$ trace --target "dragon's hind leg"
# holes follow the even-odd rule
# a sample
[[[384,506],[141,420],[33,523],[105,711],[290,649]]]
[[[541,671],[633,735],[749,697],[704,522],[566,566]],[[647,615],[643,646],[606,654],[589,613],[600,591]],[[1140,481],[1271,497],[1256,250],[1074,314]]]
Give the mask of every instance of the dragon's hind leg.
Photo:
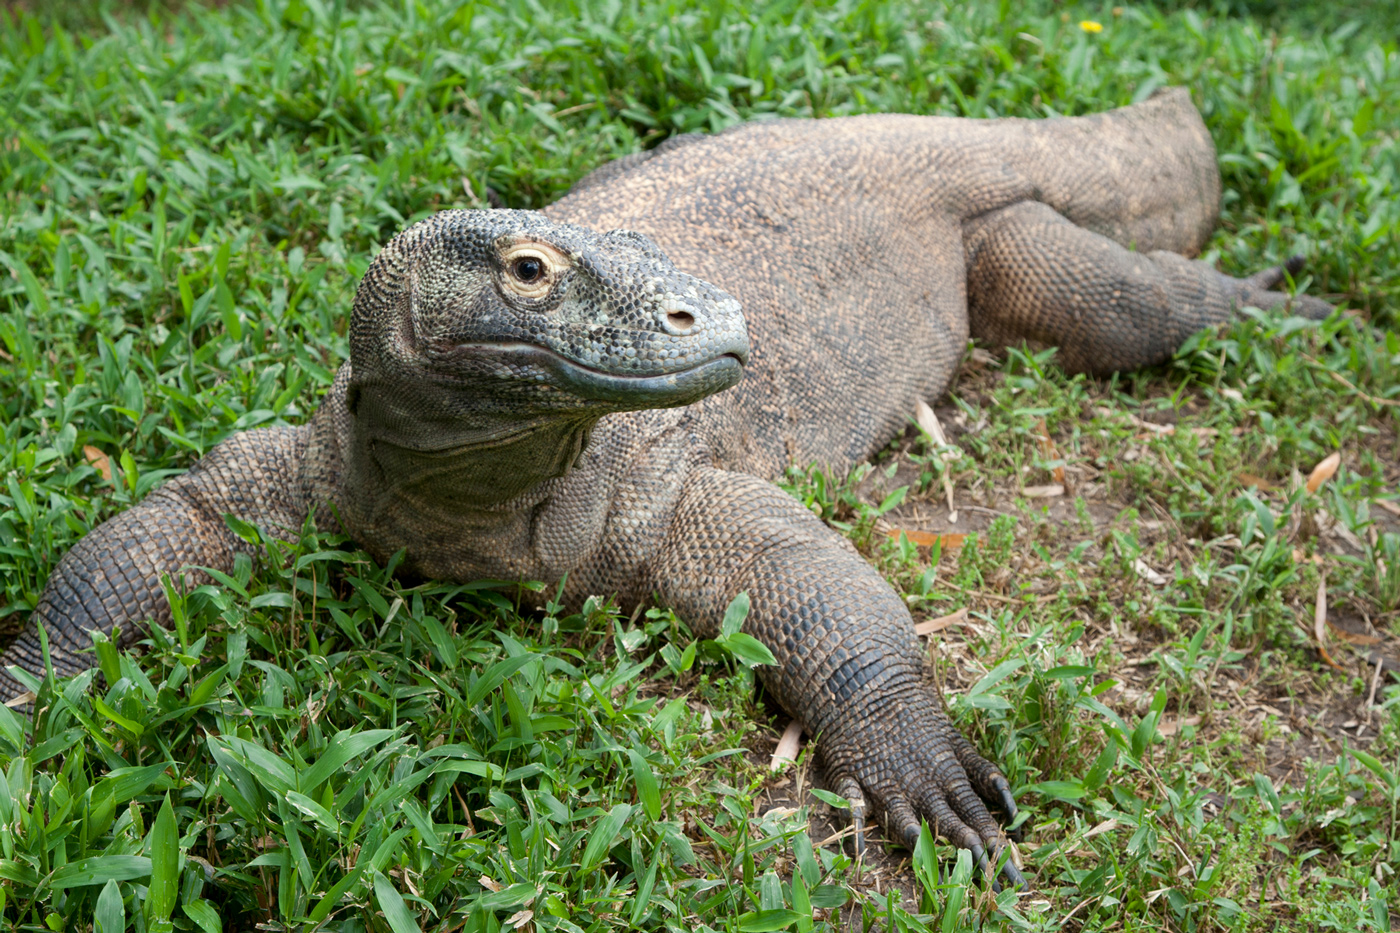
[[[1273,269],[1243,280],[1223,275],[1209,265],[1168,252],[1137,253],[1072,223],[1046,204],[1024,201],[979,218],[964,231],[971,335],[996,347],[1027,341],[1060,348],[1059,362],[1069,370],[1099,373],[1127,370],[1166,361],[1194,331],[1227,321],[1239,307],[1284,308],[1309,318],[1324,319],[1333,308],[1319,299],[1272,290],[1299,266]]]

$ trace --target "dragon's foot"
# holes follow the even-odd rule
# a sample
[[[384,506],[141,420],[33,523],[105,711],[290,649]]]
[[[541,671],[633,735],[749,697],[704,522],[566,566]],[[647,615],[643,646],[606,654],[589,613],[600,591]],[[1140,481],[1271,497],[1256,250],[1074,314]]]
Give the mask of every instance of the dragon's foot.
[[[869,803],[882,813],[888,835],[913,850],[919,837],[922,821],[927,821],[933,834],[971,852],[980,869],[987,874],[1007,845],[1008,836],[992,813],[997,810],[1009,825],[1018,813],[1009,782],[996,766],[982,757],[928,697],[882,714],[885,724],[878,726],[866,718],[822,739],[822,754],[836,791],[850,801],[857,858],[864,853],[864,824]],[[1001,866],[1000,877],[1018,888],[1026,882],[1009,857]]]
[[[1294,315],[1314,320],[1324,320],[1334,311],[1333,306],[1327,302],[1309,295],[1293,294],[1278,289],[1300,272],[1305,264],[1305,257],[1295,254],[1279,266],[1272,267],[1245,278],[1236,281],[1238,305],[1255,307],[1265,310],[1280,309]]]

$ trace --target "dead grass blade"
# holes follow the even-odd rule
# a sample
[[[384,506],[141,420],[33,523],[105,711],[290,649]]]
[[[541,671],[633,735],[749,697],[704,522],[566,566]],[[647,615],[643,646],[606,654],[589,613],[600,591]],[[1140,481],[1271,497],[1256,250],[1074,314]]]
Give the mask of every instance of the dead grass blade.
[[[1053,498],[1065,495],[1065,485],[1058,483],[1045,485],[1031,486],[1023,487],[1020,494],[1026,498]]]
[[[924,400],[920,399],[916,401],[916,421],[921,429],[926,432],[940,449],[939,457],[944,461],[944,468],[941,472],[941,481],[945,493],[950,522],[957,522],[957,514],[954,504],[952,483],[950,473],[951,463],[960,456],[955,452],[947,449],[950,445],[935,412]]]
[[[1043,458],[1047,461],[1057,461],[1062,459],[1054,442],[1049,433],[1047,424],[1044,418],[1040,418],[1037,423],[1038,438]],[[1055,484],[1063,485],[1065,481],[1065,474],[1063,465],[1054,467],[1052,471],[1052,478]]]
[[[1202,721],[1201,715],[1195,715],[1159,724],[1157,728],[1159,733],[1165,737],[1169,737],[1174,735],[1181,729],[1188,726],[1198,726]]]
[[[1154,586],[1165,586],[1169,581],[1162,575],[1139,558],[1134,563],[1134,570],[1137,575]]]
[[[1325,662],[1333,668],[1340,671],[1344,670],[1330,655],[1326,647],[1328,607],[1326,589],[1326,573],[1320,577],[1315,600],[1314,622],[1313,631],[1319,653]]]
[[[929,636],[955,625],[965,622],[968,616],[968,609],[964,607],[950,614],[921,622],[915,625],[916,634],[922,636]]]
[[[792,719],[787,726],[772,755],[770,766],[770,771],[778,771],[787,764],[796,763],[801,736],[803,730],[800,722]]]

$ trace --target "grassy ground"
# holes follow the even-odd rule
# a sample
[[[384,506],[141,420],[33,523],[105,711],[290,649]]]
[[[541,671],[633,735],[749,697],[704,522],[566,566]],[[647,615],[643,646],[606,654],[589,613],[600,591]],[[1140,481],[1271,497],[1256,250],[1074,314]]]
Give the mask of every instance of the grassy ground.
[[[794,472],[790,487],[876,559],[922,621],[944,619],[930,647],[951,710],[982,749],[1003,764],[1032,820],[1019,851],[1033,887],[997,895],[973,886],[950,848],[893,849],[858,867],[845,854],[808,762],[774,777],[765,762],[784,720],[752,693],[752,674],[709,644],[695,658],[685,626],[664,610],[624,618],[602,601],[575,615],[520,618],[508,593],[483,587],[403,586],[344,541],[316,535],[177,603],[177,625],[130,655],[96,645],[102,673],[42,686],[36,721],[0,711],[0,927],[27,930],[179,930],[816,929],[1388,929],[1400,922],[1400,693],[1394,681],[1400,600],[1400,59],[1389,5],[1136,6],[847,2],[821,11],[790,0],[692,10],[672,4],[368,4],[267,0],[209,10],[67,9],[58,20],[0,11],[0,622],[19,627],[67,546],[237,429],[306,419],[346,352],[345,323],[353,285],[376,247],[407,222],[443,207],[545,204],[591,167],[680,131],[717,129],[747,117],[899,110],[972,116],[1082,114],[1140,99],[1162,84],[1189,85],[1216,138],[1227,188],[1223,222],[1207,256],[1237,275],[1301,252],[1311,260],[1301,284],[1358,312],[1318,328],[1256,319],[1193,340],[1169,366],[1108,381],[1066,377],[1046,355],[974,353],[938,411],[956,449],[932,449],[914,427],[869,470],[848,478]],[[1313,492],[1302,478],[1338,450],[1342,468]]]

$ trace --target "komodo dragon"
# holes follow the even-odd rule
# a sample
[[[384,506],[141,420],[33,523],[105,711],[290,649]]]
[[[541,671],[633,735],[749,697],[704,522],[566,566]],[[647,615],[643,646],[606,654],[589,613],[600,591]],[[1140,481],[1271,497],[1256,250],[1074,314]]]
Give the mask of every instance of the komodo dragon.
[[[1170,90],[1134,106],[1087,118],[974,120],[896,115],[751,123],[710,137],[686,136],[601,168],[544,211],[445,211],[399,233],[369,266],[353,303],[349,357],[309,425],[251,430],[227,438],[192,468],[87,535],[60,561],[30,622],[0,663],[43,671],[36,623],[46,625],[55,671],[66,676],[89,667],[89,631],[169,619],[159,577],[192,565],[227,569],[248,546],[225,526],[225,512],[284,536],[295,535],[313,507],[381,562],[404,549],[403,569],[420,578],[560,581],[574,606],[590,594],[614,594],[625,608],[654,598],[671,607],[702,636],[715,636],[727,604],[742,590],[753,600],[746,626],[778,659],[759,679],[811,735],[838,791],[873,803],[893,837],[913,846],[921,818],[984,865],[1004,839],[990,809],[1012,818],[1017,810],[1007,779],[957,732],[934,697],[907,606],[858,552],[770,481],[794,462],[845,471],[902,432],[917,404],[945,392],[971,336],[994,346],[1026,341],[1059,347],[1062,366],[1095,374],[1165,361],[1187,336],[1247,305],[1326,317],[1328,304],[1275,291],[1281,268],[1238,281],[1194,260],[1216,221],[1221,187],[1211,138],[1184,90]],[[24,688],[5,674],[0,692],[13,697]]]

